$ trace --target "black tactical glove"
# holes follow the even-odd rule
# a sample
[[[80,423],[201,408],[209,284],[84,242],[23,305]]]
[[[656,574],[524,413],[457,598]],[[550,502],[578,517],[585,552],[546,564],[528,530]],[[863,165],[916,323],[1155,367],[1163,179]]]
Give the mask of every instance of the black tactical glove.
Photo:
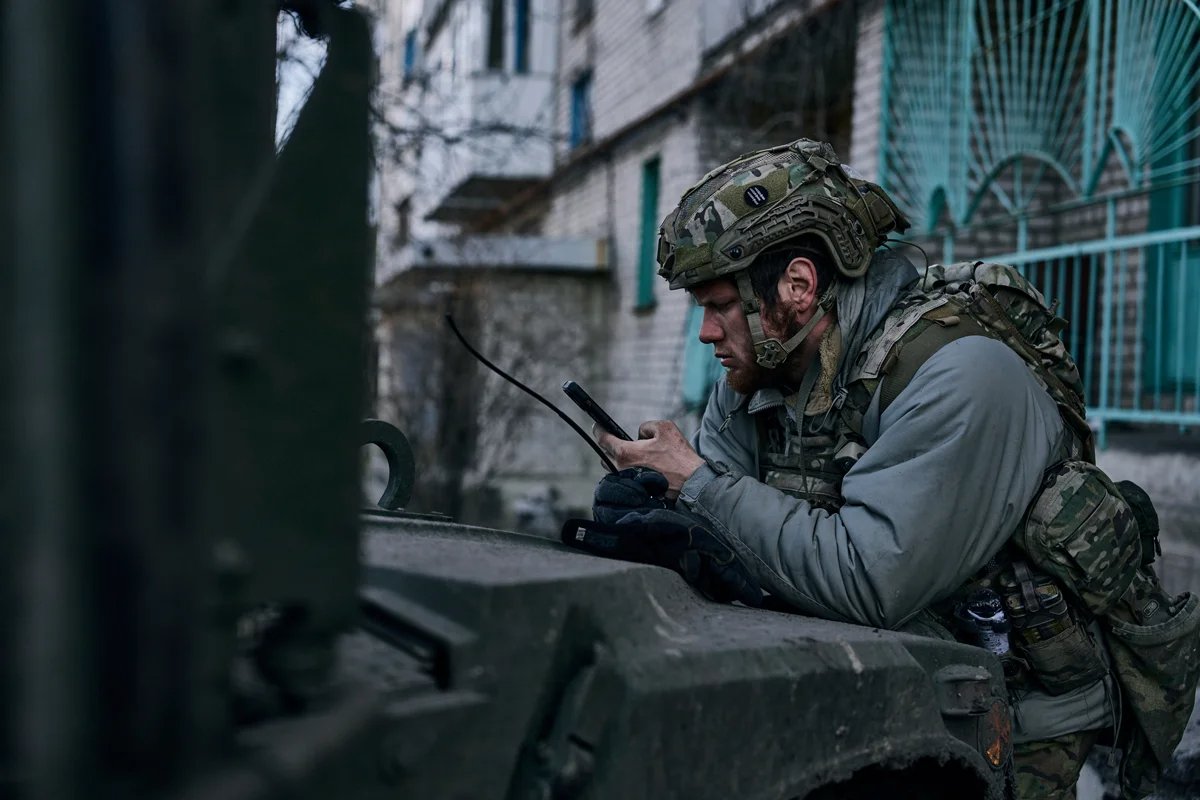
[[[762,590],[740,562],[733,550],[714,533],[702,517],[688,512],[661,508],[628,512],[614,523],[597,522],[586,520],[567,520],[562,531],[562,540],[567,544],[598,555],[661,566],[674,570],[709,599],[719,602],[741,601],[745,605],[758,607],[762,602]]]
[[[608,474],[598,483],[594,493],[593,516],[596,521],[606,524],[613,524],[632,511],[644,511],[669,508],[671,504],[664,498],[669,483],[664,475],[648,467],[632,467]]]

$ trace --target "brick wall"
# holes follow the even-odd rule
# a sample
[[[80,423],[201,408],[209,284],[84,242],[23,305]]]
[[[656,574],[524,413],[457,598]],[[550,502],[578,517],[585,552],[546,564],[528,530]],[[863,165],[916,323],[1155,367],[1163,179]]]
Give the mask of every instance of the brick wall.
[[[667,120],[623,148],[613,164],[614,282],[612,337],[608,361],[610,380],[607,393],[613,406],[609,412],[633,428],[643,420],[670,417],[679,413],[679,385],[685,321],[690,300],[684,292],[670,292],[660,278],[654,277],[655,307],[651,310],[634,310],[641,243],[641,206],[643,163],[654,156],[660,158],[660,192],[654,218],[660,222],[702,171],[696,157],[696,134],[691,122]]]
[[[860,4],[853,93],[853,112],[849,153],[842,154],[859,172],[872,181],[878,180],[880,143],[879,143],[883,81],[883,0],[866,0]]]
[[[604,158],[568,176],[554,187],[550,210],[544,224],[548,236],[582,235],[602,237],[609,241],[610,283],[604,288],[605,328],[591,356],[601,359],[605,369],[589,389],[621,424],[631,430],[644,420],[671,416],[678,412],[680,363],[687,310],[690,302],[684,293],[667,291],[667,286],[655,277],[655,306],[650,309],[634,309],[641,247],[643,164],[654,157],[660,160],[659,202],[653,218],[660,222],[702,171],[696,156],[696,138],[691,122],[671,117],[630,138]]]
[[[655,14],[647,14],[645,0],[606,0],[596,3],[591,22],[576,30],[570,14],[565,14],[560,43],[562,56],[560,72],[559,131],[569,130],[571,83],[582,72],[590,68],[593,75],[593,138],[601,139],[637,119],[689,85],[696,76],[700,61],[700,0],[668,0]],[[561,153],[567,152],[563,143]]]

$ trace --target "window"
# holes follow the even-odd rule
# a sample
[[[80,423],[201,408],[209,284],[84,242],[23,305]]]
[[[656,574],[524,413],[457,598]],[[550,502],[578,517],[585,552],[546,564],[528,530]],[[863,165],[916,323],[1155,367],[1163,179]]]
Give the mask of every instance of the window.
[[[505,23],[504,12],[505,0],[491,0],[489,19],[489,33],[487,43],[487,55],[486,62],[488,70],[504,70],[504,45]]]
[[[394,248],[398,249],[409,243],[411,232],[411,198],[407,197],[395,204],[396,224],[392,243]]]
[[[569,137],[569,144],[572,149],[589,142],[592,136],[591,99],[592,76],[590,71],[582,74],[573,83],[571,89],[571,113]]]
[[[589,23],[593,17],[594,7],[594,0],[575,0],[573,22],[573,30],[577,31]]]
[[[529,0],[515,0],[514,15],[514,73],[523,74],[529,72],[529,58],[528,47],[530,20],[529,9]]]
[[[414,28],[405,33],[404,42],[403,65],[403,77],[405,81],[411,80],[415,75],[417,51],[417,32]]]
[[[654,291],[654,281],[657,270],[656,250],[659,219],[658,214],[660,159],[656,157],[644,162],[642,172],[641,236],[636,288],[635,308],[640,309],[652,308],[655,304]]]

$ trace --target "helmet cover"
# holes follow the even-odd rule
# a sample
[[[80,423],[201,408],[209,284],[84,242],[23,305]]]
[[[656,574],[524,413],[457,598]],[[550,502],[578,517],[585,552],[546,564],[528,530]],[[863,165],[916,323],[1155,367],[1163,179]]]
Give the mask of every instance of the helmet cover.
[[[679,205],[661,225],[658,250],[659,274],[669,282],[671,289],[685,288],[742,271],[769,247],[807,235],[815,235],[824,243],[839,274],[853,279],[864,274],[874,251],[892,230],[904,232],[910,224],[885,191],[840,162],[830,144],[801,138],[791,143],[746,154],[708,173],[684,194]]]

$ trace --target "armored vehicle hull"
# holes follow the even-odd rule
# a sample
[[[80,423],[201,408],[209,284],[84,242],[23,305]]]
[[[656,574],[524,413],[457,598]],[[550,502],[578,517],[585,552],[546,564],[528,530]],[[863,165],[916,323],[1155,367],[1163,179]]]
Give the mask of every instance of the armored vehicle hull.
[[[344,643],[350,669],[380,693],[384,714],[399,732],[382,757],[402,797],[782,798],[871,796],[874,786],[894,797],[1003,798],[1009,753],[1009,720],[1000,668],[986,651],[948,641],[706,601],[669,570],[589,556],[554,542],[520,534],[384,513],[365,516],[364,626]]]

